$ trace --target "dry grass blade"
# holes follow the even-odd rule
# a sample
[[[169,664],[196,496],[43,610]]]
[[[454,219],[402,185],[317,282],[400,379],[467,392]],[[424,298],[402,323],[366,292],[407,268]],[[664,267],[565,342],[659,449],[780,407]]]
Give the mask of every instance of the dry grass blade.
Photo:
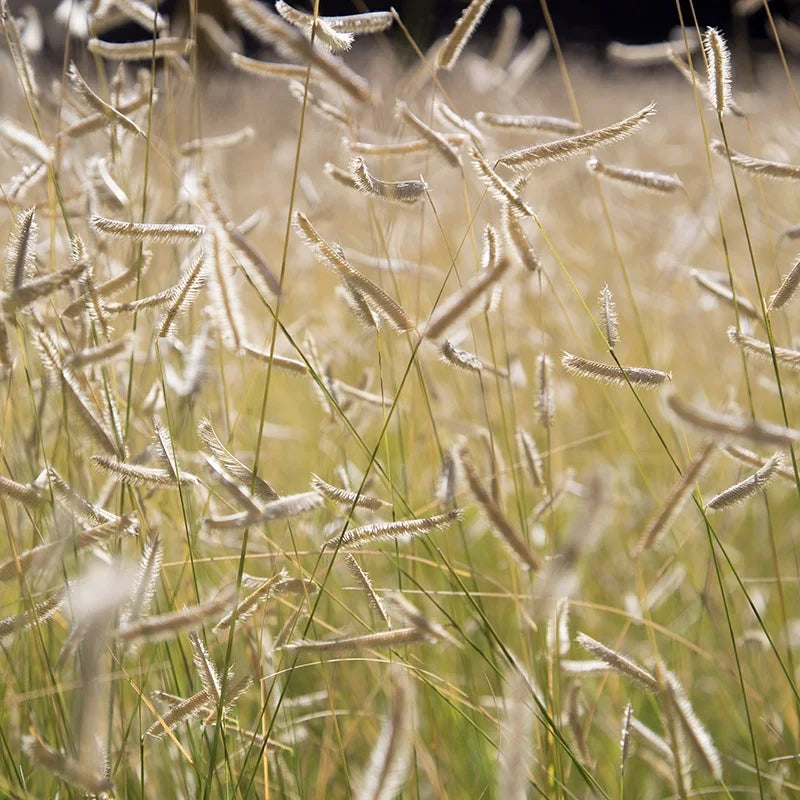
[[[492,0],[472,0],[462,13],[437,55],[436,67],[440,69],[452,70],[458,58],[491,4]]]
[[[28,629],[37,624],[48,620],[56,614],[63,604],[66,597],[66,588],[62,587],[47,598],[33,606],[33,608],[14,616],[0,619],[0,641],[6,637],[17,632]]]
[[[461,289],[446,299],[430,316],[422,334],[425,338],[437,340],[449,327],[466,314],[484,295],[491,288],[503,277],[510,265],[509,259],[503,255],[494,267],[483,271],[465,283]]]
[[[94,454],[90,459],[96,467],[115,476],[117,480],[133,485],[166,488],[197,484],[198,480],[195,476],[187,472],[182,472],[178,478],[168,469],[157,467],[147,467],[136,464]]]
[[[123,608],[120,617],[120,625],[130,625],[141,617],[147,612],[154,596],[163,558],[163,545],[159,535],[155,534],[147,540],[140,556],[130,598]]]
[[[267,45],[274,46],[291,57],[309,64],[324,74],[326,78],[336,84],[357,101],[364,103],[372,103],[372,97],[367,83],[338,59],[313,47],[301,32],[289,25],[279,16],[254,0],[225,0],[237,21],[258,39]]]
[[[579,633],[576,640],[579,645],[596,658],[606,663],[614,671],[632,680],[650,692],[656,694],[660,691],[659,683],[653,675],[622,654],[609,648],[583,633]]]
[[[800,180],[800,166],[753,157],[727,148],[724,142],[715,139],[711,141],[711,149],[718,155],[729,160],[733,165],[747,174],[778,181],[795,181]]]
[[[589,151],[624,140],[637,131],[655,111],[655,104],[650,104],[629,117],[610,126],[556,141],[506,152],[498,160],[517,174],[528,174],[544,164],[568,159]]]
[[[399,667],[394,667],[391,684],[393,688],[391,717],[384,722],[381,733],[373,749],[370,759],[358,784],[355,794],[356,800],[390,800],[398,795],[407,779],[413,753],[415,704],[413,688],[407,672]]]
[[[671,193],[684,188],[683,183],[677,175],[621,167],[600,162],[595,156],[587,160],[587,167],[590,172],[610,181],[641,188],[659,193]]]
[[[333,247],[321,237],[308,220],[301,212],[295,212],[295,227],[301,237],[312,250],[319,261],[335,271],[342,279],[353,286],[367,298],[375,310],[398,332],[406,332],[414,330],[414,325],[400,305],[380,288],[361,273],[346,260],[339,249]]]
[[[68,365],[64,363],[52,339],[43,331],[38,331],[36,335],[36,341],[45,368],[56,371],[60,375],[62,389],[77,412],[81,421],[97,445],[110,455],[119,457],[123,454],[120,446],[116,443],[114,435],[106,428],[99,413],[90,409],[91,404],[75,374]]]
[[[281,0],[276,0],[275,9],[279,15],[310,38],[313,30],[316,41],[332,52],[348,51],[351,47],[354,37],[352,33],[338,31],[328,24],[326,18],[299,11]]]
[[[209,420],[204,418],[198,425],[198,435],[204,447],[236,481],[247,488],[254,487],[253,492],[256,499],[262,503],[269,503],[279,499],[278,493],[263,479],[254,475],[253,471],[236,458],[222,443]]]
[[[745,353],[762,359],[772,361],[773,355],[776,361],[793,371],[800,371],[800,351],[778,346],[771,347],[769,342],[757,339],[741,332],[732,325],[728,330],[728,336],[731,341],[742,349]]]
[[[416,180],[393,182],[380,180],[370,173],[362,157],[354,156],[350,164],[350,171],[354,179],[355,185],[363,192],[372,197],[411,206],[416,204],[424,199],[429,188],[424,180]]]
[[[225,613],[231,608],[235,600],[235,586],[219,592],[216,596],[206,603],[159,615],[120,624],[118,635],[123,642],[132,642],[142,640],[150,642],[171,638],[182,632],[195,630],[208,621]]]
[[[764,422],[755,421],[751,419],[726,415],[689,404],[673,393],[666,398],[667,406],[680,420],[723,439],[729,436],[746,438],[758,443],[787,448],[800,440],[800,431]]]
[[[470,488],[477,501],[495,530],[520,564],[526,569],[537,571],[542,567],[542,559],[533,552],[485,487],[474,465],[467,449],[463,447],[459,453],[460,462]]]
[[[528,775],[534,751],[532,744],[535,720],[530,701],[530,692],[528,681],[519,669],[512,669],[508,675],[503,700],[504,710],[499,751],[499,768],[498,773],[499,789],[498,796],[510,800],[525,800],[528,795]]]
[[[148,60],[152,58],[174,58],[178,56],[188,56],[195,45],[193,40],[173,37],[161,37],[156,39],[127,42],[108,42],[93,38],[88,41],[87,48],[90,52],[103,58],[114,61],[137,61]]]
[[[375,633],[321,641],[313,640],[299,640],[283,645],[282,649],[295,652],[315,654],[335,655],[351,653],[366,649],[375,649],[429,641],[424,632],[415,627],[408,627]]]
[[[697,717],[691,704],[682,686],[675,675],[671,671],[663,669],[666,679],[667,694],[671,702],[692,749],[706,769],[716,781],[722,781],[723,777],[721,760],[718,752],[709,734]]]
[[[746,466],[753,467],[759,469],[767,463],[768,459],[763,457],[756,453],[738,445],[728,444],[721,449],[724,453],[734,460]],[[776,475],[783,478],[791,483],[795,483],[795,477],[793,467],[786,465],[778,465],[775,470]]]
[[[47,745],[36,734],[23,737],[22,746],[26,756],[37,765],[63,780],[70,785],[80,789],[89,794],[107,797],[115,790],[106,775],[99,773],[93,768],[86,764],[54,749]]]
[[[376,511],[386,508],[390,508],[391,504],[377,498],[331,485],[312,472],[311,481],[312,489],[338,505],[349,507],[358,507]]]
[[[10,238],[6,253],[5,276],[5,289],[10,292],[18,288],[32,277],[35,263],[35,254],[38,243],[38,227],[35,215],[36,208],[32,207],[19,213],[16,219],[15,231]]]
[[[459,169],[461,164],[457,149],[446,135],[437,132],[411,111],[405,102],[398,100],[396,104],[397,114],[408,124],[412,127],[442,155],[449,165]]]
[[[581,125],[571,120],[558,117],[535,115],[502,114],[489,112],[478,112],[475,117],[478,122],[492,128],[515,131],[540,131],[565,135],[575,134],[582,130]]]
[[[323,543],[322,549],[332,550],[338,548],[344,551],[359,548],[378,541],[404,539],[424,535],[450,526],[461,519],[463,513],[461,509],[456,509],[437,515],[416,519],[374,523],[346,530],[344,534],[332,537]]]
[[[174,223],[143,223],[111,219],[92,214],[89,221],[93,230],[97,235],[128,239],[134,241],[141,241],[148,240],[160,243],[178,243],[184,241],[194,241],[205,234],[205,226],[201,225]]]
[[[368,575],[361,567],[353,555],[348,552],[345,556],[345,563],[350,573],[367,596],[370,605],[378,614],[388,628],[391,628],[391,622],[386,609],[380,597],[376,592]]]
[[[654,546],[662,536],[670,527],[680,512],[686,500],[708,464],[710,458],[714,451],[715,446],[711,441],[701,447],[682,473],[679,479],[670,491],[664,503],[656,514],[648,524],[641,536],[633,552],[633,558],[637,557],[645,550]]]
[[[30,508],[34,508],[42,504],[44,500],[44,494],[43,487],[35,482],[30,484],[23,484],[0,475],[0,495],[11,498]]]
[[[763,464],[755,473],[713,497],[706,505],[706,509],[722,510],[751,498],[757,494],[766,490],[768,485],[777,473],[777,469],[782,465],[782,458],[780,453],[776,453]]]
[[[609,348],[613,350],[619,342],[618,319],[613,294],[607,284],[604,284],[599,297],[599,301],[601,321],[601,325]]]
[[[720,116],[724,114],[730,109],[731,99],[731,77],[730,54],[723,36],[716,28],[707,28],[703,37],[703,45],[708,66],[708,78],[707,85],[712,106]]]
[[[737,292],[735,299],[732,291],[730,287],[713,279],[696,269],[691,269],[690,274],[702,289],[715,297],[724,301],[737,309],[740,314],[752,320],[757,321],[761,319],[761,315],[753,304]]]
[[[473,165],[481,180],[487,187],[492,195],[500,202],[506,204],[517,215],[530,217],[536,219],[535,213],[519,196],[491,167],[476,147],[470,147],[470,155]]]
[[[800,285],[800,256],[795,258],[790,271],[784,278],[780,286],[769,299],[768,310],[771,311],[774,309],[783,307],[794,297]]]
[[[615,364],[609,364],[593,361],[565,352],[562,358],[562,365],[569,371],[575,374],[601,382],[622,385],[632,384],[634,386],[650,389],[658,388],[673,378],[671,373],[645,367],[620,367]]]

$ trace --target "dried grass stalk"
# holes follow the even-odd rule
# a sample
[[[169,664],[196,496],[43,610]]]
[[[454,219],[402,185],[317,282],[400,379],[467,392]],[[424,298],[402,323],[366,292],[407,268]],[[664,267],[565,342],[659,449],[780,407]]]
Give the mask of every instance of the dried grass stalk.
[[[472,0],[462,13],[451,32],[445,40],[437,55],[436,65],[438,69],[452,70],[458,58],[491,4],[492,0]]]
[[[528,174],[544,164],[568,159],[589,151],[606,146],[626,139],[640,128],[655,111],[655,104],[650,104],[629,117],[610,126],[556,141],[511,151],[504,153],[498,161],[517,173]]]
[[[391,683],[393,688],[391,717],[385,721],[366,768],[357,785],[355,800],[390,800],[400,793],[407,779],[411,763],[415,731],[414,726],[415,702],[412,684],[405,669],[394,666]]]
[[[608,180],[660,193],[671,193],[684,188],[683,183],[677,175],[627,168],[603,163],[595,157],[591,157],[587,162],[587,167],[590,172]]]
[[[449,165],[459,169],[461,164],[457,150],[450,142],[446,135],[437,132],[411,111],[405,102],[398,100],[396,104],[397,114],[408,124],[412,127],[441,154]]]
[[[71,785],[87,793],[106,797],[114,792],[114,788],[107,776],[96,771],[94,767],[73,758],[46,745],[37,735],[24,735],[22,742],[23,750],[29,759],[42,768]]]
[[[658,388],[672,379],[671,373],[645,367],[620,367],[615,364],[609,364],[593,361],[565,352],[562,358],[562,365],[569,371],[580,376],[593,379],[601,382],[625,385],[629,383],[634,386],[649,389]]]
[[[767,486],[775,476],[778,467],[782,465],[782,458],[780,453],[776,453],[763,464],[758,470],[743,481],[739,482],[713,497],[706,505],[706,509],[722,510],[751,498],[757,494],[766,490]]]
[[[732,325],[728,330],[728,336],[731,341],[742,349],[746,354],[755,356],[762,359],[772,361],[773,355],[776,361],[793,371],[800,371],[800,351],[778,346],[771,347],[769,342],[757,339],[743,333]]]
[[[795,181],[800,180],[800,166],[753,157],[727,148],[723,142],[714,138],[711,142],[711,148],[717,155],[730,160],[731,164],[748,174],[772,180],[783,181]]]
[[[312,472],[311,481],[312,489],[333,502],[346,507],[358,507],[376,511],[386,508],[390,508],[391,504],[374,497],[334,486],[326,482]]]
[[[228,587],[206,603],[159,615],[128,622],[121,622],[118,633],[121,640],[125,642],[144,640],[150,642],[171,638],[182,632],[195,630],[209,620],[227,612],[235,602],[235,587]]]
[[[279,16],[255,0],[225,0],[237,21],[258,39],[269,46],[275,46],[280,51],[319,70],[326,78],[336,84],[355,100],[362,103],[372,103],[372,96],[366,81],[355,73],[340,60],[319,49],[314,48],[302,33],[288,24]]]
[[[425,198],[429,188],[426,182],[422,179],[418,180],[391,182],[380,180],[370,173],[362,157],[354,156],[350,163],[350,171],[353,177],[356,187],[369,196],[405,205],[413,206]]]
[[[427,534],[448,527],[462,518],[463,512],[460,508],[437,515],[416,519],[374,523],[346,530],[343,535],[337,535],[325,541],[322,548],[332,550],[337,548],[344,551],[359,548],[378,541],[406,539]]]
[[[758,443],[787,448],[800,440],[800,431],[769,423],[755,421],[751,419],[732,416],[723,414],[689,404],[673,393],[668,396],[666,400],[668,406],[675,415],[683,421],[693,426],[722,438],[736,436],[748,439]]]
[[[580,124],[568,119],[549,116],[505,114],[486,112],[479,112],[474,116],[478,122],[492,128],[515,131],[542,131],[565,135],[577,133],[582,130]]]
[[[205,226],[201,225],[173,223],[141,223],[129,221],[109,219],[92,214],[89,221],[92,228],[97,235],[128,239],[134,241],[151,240],[160,243],[179,243],[183,241],[193,241],[201,237],[205,232]]]
[[[462,317],[483,297],[485,293],[501,279],[510,265],[509,259],[503,255],[492,269],[483,271],[465,283],[461,289],[449,297],[435,309],[429,318],[427,324],[422,333],[427,339],[437,339],[453,324]]]
[[[493,528],[500,536],[502,540],[524,568],[536,571],[542,567],[542,559],[533,552],[485,487],[465,446],[459,452],[460,463],[470,488],[478,503],[491,523]]]
[[[739,314],[753,320],[761,320],[761,315],[752,303],[737,292],[735,297],[730,287],[720,282],[713,279],[696,269],[691,269],[690,274],[700,287],[715,297],[724,301],[737,309]]]
[[[473,165],[481,180],[487,187],[492,195],[500,202],[507,204],[514,213],[520,216],[526,216],[536,219],[535,213],[520,197],[491,167],[477,148],[473,146],[469,149]]]
[[[367,596],[370,605],[378,614],[388,628],[391,628],[391,622],[386,609],[380,597],[376,592],[368,575],[361,567],[353,555],[348,552],[345,556],[345,562],[348,569],[355,580]]]
[[[769,299],[768,310],[771,311],[774,309],[784,307],[795,295],[800,285],[800,255],[795,259],[789,272],[784,278],[780,286]]]
[[[576,640],[579,645],[596,658],[607,663],[612,670],[632,680],[653,694],[658,694],[660,690],[658,682],[653,675],[622,654],[609,648],[583,633],[579,633]]]
[[[730,54],[723,36],[717,29],[708,27],[703,36],[703,45],[708,66],[708,76],[707,85],[712,106],[720,116],[729,111],[731,100],[731,75]]]
[[[172,37],[161,37],[156,39],[120,43],[103,41],[96,38],[89,39],[87,49],[92,53],[106,59],[114,61],[135,61],[148,60],[154,58],[173,58],[177,56],[183,57],[188,56],[194,46],[194,40]]]
[[[680,512],[686,500],[708,464],[710,458],[715,448],[714,442],[708,442],[701,447],[681,474],[680,478],[671,489],[664,503],[656,514],[648,524],[641,536],[633,552],[633,558],[637,557],[645,550],[654,546],[665,532],[669,529]]]

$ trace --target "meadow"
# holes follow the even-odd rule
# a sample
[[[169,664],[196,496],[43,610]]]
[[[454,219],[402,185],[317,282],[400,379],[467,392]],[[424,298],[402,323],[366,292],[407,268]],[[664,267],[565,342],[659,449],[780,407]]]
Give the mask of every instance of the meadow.
[[[73,5],[63,64],[41,56],[35,16],[16,17],[3,2],[0,59],[0,240],[6,245],[0,302],[0,795],[5,797],[392,798],[590,798],[788,797],[800,791],[800,568],[797,557],[800,334],[794,321],[800,284],[797,117],[800,107],[791,52],[800,30],[766,12],[775,51],[756,55],[685,18],[673,41],[641,47],[612,44],[602,62],[561,44],[552,25],[526,40],[515,8],[505,12],[496,37],[480,36],[486,1],[471,2],[449,36],[423,49],[396,13],[330,18],[251,0],[226,0],[234,27],[199,13],[171,21],[140,0]],[[118,45],[101,37],[122,16],[142,23],[142,42]],[[243,29],[261,49],[243,47]]]

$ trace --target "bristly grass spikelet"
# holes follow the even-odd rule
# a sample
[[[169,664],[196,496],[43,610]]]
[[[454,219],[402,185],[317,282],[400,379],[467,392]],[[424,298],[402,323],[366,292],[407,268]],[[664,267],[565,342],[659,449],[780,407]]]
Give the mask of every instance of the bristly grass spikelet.
[[[451,32],[445,40],[437,55],[436,67],[448,71],[453,68],[458,58],[491,4],[492,0],[472,0],[462,13]]]
[[[600,309],[601,325],[609,349],[613,350],[619,342],[618,322],[615,302],[612,292],[606,283],[604,284],[598,300]]]
[[[486,126],[500,130],[521,131],[538,131],[566,135],[578,133],[582,130],[581,125],[571,120],[557,117],[534,115],[501,114],[481,111],[475,115],[476,120]]]
[[[317,16],[316,18],[312,15],[298,10],[281,0],[276,0],[275,9],[281,17],[301,31],[310,38],[313,30],[316,41],[332,52],[348,51],[351,47],[355,36],[349,32],[338,31],[330,25],[325,17]]]
[[[800,180],[800,166],[758,158],[727,149],[724,142],[714,139],[710,144],[712,150],[718,155],[729,160],[732,164],[743,172],[754,176],[777,181],[795,181]]]
[[[681,179],[676,175],[635,169],[606,164],[595,157],[591,157],[586,163],[589,171],[598,176],[611,181],[660,193],[671,193],[684,188]]]
[[[755,473],[713,497],[706,505],[706,509],[721,510],[749,499],[759,493],[764,491],[777,473],[777,469],[782,465],[782,457],[780,453],[776,453],[770,458]]]
[[[552,142],[509,151],[501,155],[499,162],[518,174],[526,175],[545,164],[569,159],[586,152],[624,140],[637,131],[655,111],[655,104],[650,104],[624,120],[606,127]]]
[[[454,323],[470,311],[474,306],[485,294],[491,288],[503,277],[510,265],[509,259],[503,254],[494,267],[483,271],[466,282],[461,289],[448,297],[434,310],[422,332],[423,336],[429,339],[437,339]]]
[[[737,308],[740,314],[752,320],[757,321],[761,320],[761,316],[754,304],[737,292],[735,300],[730,287],[706,275],[698,269],[691,269],[690,274],[701,288],[710,294],[730,305]]]
[[[539,488],[544,486],[544,475],[541,457],[531,434],[520,427],[517,431],[517,437],[519,449],[530,474],[534,487]]]
[[[719,116],[724,114],[730,109],[731,99],[731,73],[730,54],[724,38],[717,29],[708,27],[703,36],[703,45],[708,66],[708,76],[707,85],[712,106]]]
[[[415,205],[424,199],[429,188],[424,180],[415,180],[392,182],[384,181],[377,178],[369,171],[363,158],[355,155],[350,162],[350,170],[356,186],[363,192],[372,197],[405,205]]]
[[[141,223],[110,219],[92,214],[89,221],[90,225],[97,235],[141,241],[147,240],[162,243],[178,243],[184,241],[194,241],[205,234],[205,226],[192,224],[168,223]]]
[[[607,664],[614,671],[632,680],[653,694],[658,694],[660,690],[658,682],[654,676],[646,670],[636,664],[628,657],[606,646],[583,633],[579,633],[576,639],[577,643],[593,656]]]
[[[95,38],[89,39],[86,46],[91,53],[106,59],[114,61],[140,61],[154,58],[170,58],[189,55],[194,45],[194,40],[172,37],[160,37],[154,40],[150,40],[126,42],[108,42]]]
[[[38,243],[38,226],[36,220],[36,210],[34,206],[17,214],[15,229],[10,238],[6,252],[6,258],[4,287],[8,293],[20,287],[24,283],[32,278],[35,260],[35,254]]]
[[[490,193],[500,202],[508,205],[516,214],[536,219],[535,213],[519,196],[491,167],[478,149],[473,146],[469,152],[474,167],[480,179],[487,187]]]
[[[352,554],[348,553],[345,556],[345,563],[350,573],[367,596],[370,605],[376,612],[387,626],[391,629],[391,622],[388,613],[380,596],[376,593],[371,580],[368,575],[361,567],[358,562]]]
[[[667,406],[680,420],[708,433],[714,434],[719,438],[724,439],[731,436],[745,438],[759,443],[788,448],[800,440],[800,431],[766,422],[761,422],[746,418],[728,415],[695,406],[682,399],[673,392],[666,399]]]
[[[759,469],[767,463],[768,459],[746,448],[732,444],[727,444],[721,449],[725,454],[734,460],[743,465]],[[792,466],[785,465],[778,465],[775,469],[775,474],[780,477],[792,483],[796,480]]]
[[[782,283],[769,299],[768,311],[784,307],[795,295],[800,285],[800,256],[797,256],[793,262],[792,267],[788,274],[784,277]]]
[[[635,386],[647,389],[655,389],[672,380],[671,373],[645,367],[620,367],[615,364],[609,364],[593,361],[565,352],[562,358],[562,365],[569,371],[575,374],[601,382],[622,385],[631,384]]]
[[[333,550],[339,545],[340,550],[345,551],[362,547],[377,541],[409,539],[413,537],[421,536],[450,526],[462,518],[463,513],[462,509],[455,509],[435,516],[389,522],[373,523],[356,528],[349,529],[342,535],[337,535],[324,542],[322,546],[323,550]]]
[[[728,328],[728,336],[732,343],[740,347],[745,353],[762,359],[772,361],[773,355],[776,361],[793,371],[800,371],[800,351],[778,346],[770,347],[770,342],[760,340],[743,333],[733,326]]]
[[[645,528],[632,554],[635,559],[645,550],[654,547],[660,539],[669,529],[679,514],[686,500],[708,464],[715,449],[714,442],[708,442],[701,446],[670,491],[661,507]]]
[[[494,529],[513,555],[524,568],[535,572],[542,567],[542,559],[534,553],[493,498],[481,479],[466,447],[462,447],[459,453],[460,464],[472,492],[476,500]]]
[[[536,383],[537,389],[534,404],[538,420],[544,428],[548,429],[552,426],[555,414],[555,395],[552,376],[552,363],[548,354],[540,353],[537,357]]]
[[[398,100],[396,104],[396,111],[398,116],[412,127],[442,155],[449,165],[458,169],[461,165],[458,151],[447,136],[436,131],[428,125],[419,117],[412,112],[404,101]]]
[[[24,736],[22,742],[23,749],[28,758],[37,765],[63,780],[68,784],[90,794],[107,798],[114,790],[113,786],[108,778],[88,764],[73,758],[48,746],[36,734]]]
[[[376,511],[392,506],[389,503],[374,497],[331,485],[312,472],[311,479],[311,487],[331,501],[339,505],[347,507],[358,507]]]

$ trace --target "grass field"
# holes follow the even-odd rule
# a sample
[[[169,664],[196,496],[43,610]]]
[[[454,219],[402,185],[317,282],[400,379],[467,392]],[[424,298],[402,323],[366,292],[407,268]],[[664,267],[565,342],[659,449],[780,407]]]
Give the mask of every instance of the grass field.
[[[132,52],[71,38],[63,69],[36,55],[34,30],[5,11],[0,59],[0,240],[8,243],[0,304],[0,698],[0,795],[6,797],[547,798],[788,797],[800,791],[800,703],[796,667],[800,642],[797,332],[798,94],[782,52],[756,57],[729,51],[721,34],[691,29],[672,45],[690,80],[659,52],[613,47],[602,64],[558,46],[557,30],[518,40],[510,11],[496,40],[470,38],[464,22],[425,56],[396,17],[322,21],[282,19],[251,0],[227,0],[239,23],[278,50],[272,69],[237,56],[239,30],[223,31],[202,15],[172,22]],[[349,33],[393,24],[395,37],[359,36],[342,60],[325,49],[346,46]],[[777,20],[778,38],[798,34]]]

